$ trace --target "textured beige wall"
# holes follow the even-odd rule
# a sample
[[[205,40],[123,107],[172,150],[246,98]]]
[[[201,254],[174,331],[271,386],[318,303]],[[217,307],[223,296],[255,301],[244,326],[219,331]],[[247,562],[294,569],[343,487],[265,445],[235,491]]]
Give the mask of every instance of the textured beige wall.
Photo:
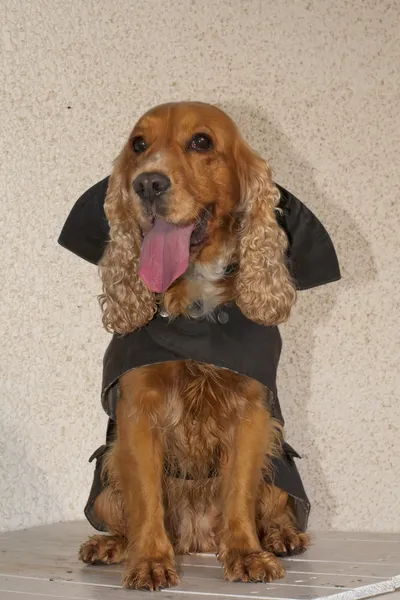
[[[96,269],[55,245],[62,223],[77,196],[109,172],[110,166],[135,119],[149,106],[171,99],[198,99],[218,103],[236,118],[250,142],[272,161],[276,179],[306,202],[324,222],[337,245],[344,277],[341,283],[302,293],[290,323],[282,329],[285,345],[280,374],[280,395],[288,425],[289,440],[304,455],[300,467],[313,503],[312,526],[321,528],[400,531],[399,346],[400,317],[399,244],[400,132],[399,105],[399,3],[373,0],[273,0],[133,0],[41,0],[19,1],[1,0],[3,59],[0,90],[1,121],[1,299],[0,528],[14,528],[80,517],[91,483],[92,467],[87,464],[88,455],[103,442],[105,419],[99,401],[102,356],[108,336],[101,329],[96,299],[99,288]]]

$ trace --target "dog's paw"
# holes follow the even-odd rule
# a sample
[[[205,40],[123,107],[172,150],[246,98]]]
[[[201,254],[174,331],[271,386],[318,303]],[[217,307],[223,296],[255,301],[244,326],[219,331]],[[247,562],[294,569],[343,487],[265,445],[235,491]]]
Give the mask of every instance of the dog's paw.
[[[80,547],[79,554],[79,559],[85,563],[90,564],[117,564],[125,560],[126,542],[123,537],[103,535],[96,535],[91,537]]]
[[[310,536],[306,533],[297,532],[293,527],[277,527],[271,526],[268,531],[264,536],[261,541],[262,548],[266,551],[271,552],[280,557],[291,556],[297,555],[303,553],[310,545],[311,541]]]
[[[128,565],[123,576],[123,587],[126,588],[139,590],[158,591],[161,589],[176,586],[179,582],[179,578],[174,561],[168,557],[162,557],[158,558],[150,558],[140,560],[131,565]]]
[[[223,558],[219,557],[223,565],[225,578],[230,581],[255,582],[271,582],[276,579],[284,578],[284,570],[280,560],[273,554],[269,552],[247,552],[240,550],[228,550],[224,552]]]

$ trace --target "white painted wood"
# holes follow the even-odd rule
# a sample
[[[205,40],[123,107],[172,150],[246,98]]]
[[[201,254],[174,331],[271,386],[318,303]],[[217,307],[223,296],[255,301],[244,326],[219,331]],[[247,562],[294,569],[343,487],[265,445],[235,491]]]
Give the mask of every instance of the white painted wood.
[[[0,600],[56,599],[75,600],[125,600],[130,597],[134,599],[183,600],[204,600],[208,598],[218,600],[257,598],[263,600],[317,600],[325,598],[332,600],[355,600],[383,594],[393,600],[400,600],[400,596],[395,590],[400,588],[400,535],[388,534],[361,534],[330,532],[315,534],[313,546],[302,556],[285,560],[286,578],[269,584],[252,584],[230,583],[223,580],[222,570],[214,556],[202,555],[177,557],[183,581],[178,588],[154,594],[142,592],[126,592],[120,585],[123,566],[102,567],[84,566],[77,559],[77,550],[82,541],[93,532],[85,522],[73,522],[35,528],[28,530],[0,534]]]

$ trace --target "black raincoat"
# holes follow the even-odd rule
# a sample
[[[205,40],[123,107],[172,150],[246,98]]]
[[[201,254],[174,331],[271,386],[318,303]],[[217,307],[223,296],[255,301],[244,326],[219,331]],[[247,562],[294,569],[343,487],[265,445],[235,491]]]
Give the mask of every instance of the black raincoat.
[[[144,328],[125,336],[114,335],[107,349],[104,359],[102,394],[102,405],[109,418],[106,443],[93,454],[89,461],[96,459],[96,467],[91,491],[84,513],[95,529],[106,531],[106,525],[98,521],[93,510],[94,501],[106,483],[101,478],[102,461],[108,445],[115,435],[116,407],[119,395],[119,379],[125,373],[135,368],[157,363],[187,359],[210,364],[248,376],[264,384],[270,391],[270,410],[273,416],[284,424],[276,388],[276,375],[282,345],[278,328],[259,325],[246,318],[233,302],[218,307],[215,321],[180,317],[171,322],[160,311]],[[287,256],[288,265],[297,288],[302,290],[340,280],[340,271],[336,253],[330,237],[321,223],[307,207],[284,188],[278,186],[281,194],[280,205],[282,212],[277,214],[278,222],[288,235],[289,245]],[[58,240],[62,246],[95,265],[99,262],[108,243],[109,227],[104,211],[104,204],[108,183],[107,177],[85,192],[72,208]],[[274,459],[272,480],[274,484],[287,492],[291,497],[299,529],[306,530],[310,505],[294,461],[299,455],[284,441],[282,455]]]

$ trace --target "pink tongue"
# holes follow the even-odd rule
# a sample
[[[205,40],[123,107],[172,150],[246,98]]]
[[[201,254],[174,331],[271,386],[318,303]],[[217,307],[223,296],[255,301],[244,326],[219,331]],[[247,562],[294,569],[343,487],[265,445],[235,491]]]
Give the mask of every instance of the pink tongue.
[[[194,224],[184,227],[180,227],[168,223],[162,219],[157,217],[151,230],[146,234],[142,243],[139,267],[139,276],[151,291],[159,293],[165,292],[174,281],[185,272],[189,264],[190,242],[191,235],[194,228]]]

